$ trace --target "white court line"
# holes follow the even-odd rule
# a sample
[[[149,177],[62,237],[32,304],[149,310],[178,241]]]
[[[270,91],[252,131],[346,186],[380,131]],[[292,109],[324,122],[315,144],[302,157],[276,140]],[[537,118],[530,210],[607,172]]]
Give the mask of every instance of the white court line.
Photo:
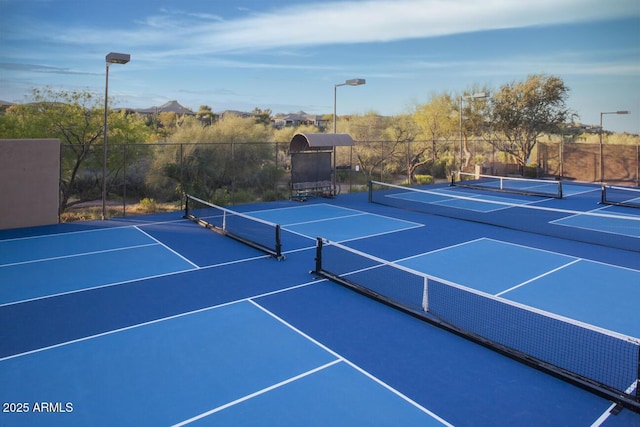
[[[582,257],[577,257],[573,255],[551,250],[538,248],[522,244],[505,241],[500,240],[487,237],[481,238],[483,239],[505,244],[533,250],[537,251],[544,252],[555,255],[560,256],[572,258],[579,259],[586,261],[600,264],[613,267],[625,269],[633,271],[640,271],[635,269],[605,262]]]
[[[277,294],[319,283],[327,280],[315,280],[309,282],[282,289],[227,302],[187,312],[161,318],[108,331],[60,343],[45,347],[39,348],[25,352],[7,356],[0,358],[0,362],[11,359],[45,351],[56,348],[89,340],[116,333],[178,318],[203,312],[210,310],[244,302],[248,302],[253,298],[260,298],[266,296]],[[171,273],[165,275],[176,274],[178,273]]]
[[[492,294],[467,285],[462,285],[426,272],[411,269],[398,263],[399,261],[390,262],[355,249],[340,244],[336,242],[328,242],[349,252],[357,254],[365,258],[401,269],[421,277],[425,277],[429,280],[435,280],[441,283],[463,291],[494,300],[497,300],[506,304],[567,323],[591,330],[638,345],[640,345],[640,338],[627,335],[574,319],[515,301],[506,298],[495,296]],[[376,265],[357,270],[341,274],[344,276],[380,267],[382,265]]]
[[[189,221],[183,218],[179,219],[165,221],[141,222],[141,224],[132,225],[130,224],[125,224],[112,227],[99,228],[86,230],[78,230],[65,232],[65,231],[53,233],[43,234],[5,239],[0,239],[0,243],[13,241],[34,239],[76,234],[100,232],[130,228],[141,226],[157,225],[182,222]],[[115,223],[117,221],[123,221],[126,219],[120,218],[114,218],[111,220]],[[92,226],[94,223],[87,223],[86,226]],[[64,224],[56,224],[62,226]]]
[[[460,192],[443,189],[438,189],[434,190],[423,190],[424,193],[419,192],[415,193],[410,191],[402,193],[398,193],[384,196],[386,197],[399,199],[417,203],[437,205],[474,212],[489,213],[521,206],[535,205],[537,203],[542,203],[546,201],[553,200],[552,198],[542,198],[534,200],[524,200],[498,196],[484,193],[476,193]],[[484,203],[486,205],[493,205],[493,208],[488,210],[484,209],[476,209],[472,207],[451,205],[452,201],[463,201]],[[403,197],[406,194],[423,194],[434,195],[443,197],[443,200],[422,200]]]
[[[473,240],[462,242],[457,244],[451,245],[430,251],[425,252],[407,257],[398,259],[393,261],[395,263],[399,263],[408,260],[421,257],[427,255],[448,250],[454,248],[464,246],[475,243],[479,241],[485,240],[487,238],[478,238]]]
[[[356,213],[326,218],[321,218],[313,220],[305,221],[294,223],[288,223],[282,227],[286,227],[302,225],[318,223],[342,219],[368,215],[366,212],[360,212]]]
[[[596,188],[590,188],[582,186],[576,186],[569,184],[567,184],[563,183],[563,197],[572,197],[572,196],[584,194],[592,192],[600,191],[600,187]],[[575,190],[571,191],[572,186],[573,187],[578,187],[584,189],[579,191]]]
[[[347,242],[370,238],[402,231],[424,227],[425,227],[425,224],[405,220],[368,212],[354,210],[357,214],[328,218],[319,219],[315,220],[289,224],[282,227],[282,229],[300,236],[315,240],[315,238],[287,228],[287,227],[311,224],[322,223],[361,216],[363,217],[368,216],[386,219],[397,223],[398,222],[403,223],[407,225],[397,229],[376,233],[364,235],[337,241],[338,242]]]
[[[424,224],[418,223],[397,218],[351,208],[347,208],[325,203],[319,203],[310,205],[278,208],[252,211],[247,212],[247,214],[256,213],[254,214],[283,210],[306,209],[312,209],[317,206],[326,206],[342,211],[349,211],[353,213],[324,218],[320,218],[313,220],[282,224],[280,225],[284,228],[288,226],[294,226],[341,219],[364,215],[378,217],[388,219],[393,221],[414,224],[418,226],[424,226]]]
[[[348,211],[361,212],[361,211],[354,209],[335,205],[327,203],[315,203],[313,204],[301,205],[276,208],[269,209],[255,210],[250,211],[246,212],[247,214],[256,213],[261,213],[274,211],[291,210],[313,209],[314,207],[321,206],[325,206],[330,207],[334,209],[344,211]]]
[[[188,259],[157,239],[151,235],[144,231],[138,228],[138,226],[134,226],[134,228],[160,245],[183,260],[190,264],[196,268],[200,268],[200,267]]]
[[[0,304],[0,308],[6,306],[61,296],[104,288],[112,287],[163,277],[180,274],[201,270],[219,267],[265,258],[270,258],[270,255],[261,255],[255,257],[225,262],[191,269],[181,270],[149,276],[131,279],[85,288],[79,289],[27,299]]]
[[[35,297],[22,300],[8,302],[0,304],[0,308],[8,306],[52,298],[88,291],[96,290],[98,289],[118,286],[130,283],[163,277],[195,271],[203,268],[195,268],[191,269],[182,270],[139,278],[125,280],[123,281],[106,284],[63,292]]]
[[[126,226],[120,226],[116,227],[102,228],[86,230],[80,230],[65,232],[60,232],[47,234],[43,234],[31,236],[18,237],[14,238],[6,239],[0,239],[0,242],[7,242],[25,240],[40,239],[44,239],[50,237],[57,237],[61,236],[88,233],[102,232],[111,230],[115,229],[132,228],[132,226],[128,225]]]
[[[343,243],[365,239],[399,232],[409,230],[420,228],[426,226],[423,224],[415,224],[414,226],[408,227],[377,233],[367,235],[359,236],[353,238],[342,240],[336,241],[339,243]]]
[[[446,425],[451,426],[449,423],[404,395],[341,356],[332,350],[305,334],[253,301],[252,299],[284,292],[319,283],[326,282],[326,280],[317,280],[288,288],[270,292],[220,304],[170,316],[101,333],[21,353],[0,358],[0,362],[49,350],[94,339],[113,334],[179,318],[212,310],[223,307],[244,302],[249,302],[272,317],[279,321],[317,345],[329,353],[336,357],[336,360],[278,384],[250,395],[241,400],[240,399],[230,403],[235,405],[248,398],[254,397],[265,392],[319,371],[340,362],[344,362],[414,406]],[[195,421],[195,419],[191,419],[182,423]],[[217,409],[216,412],[224,408]]]
[[[297,235],[304,238],[310,239],[314,241],[316,240],[316,237],[312,237],[297,231],[286,228],[286,226],[282,226],[281,231],[285,231],[289,233]]]
[[[468,241],[467,241],[452,245],[426,252],[395,260],[393,262],[398,263],[403,261],[421,257],[430,254],[447,250],[453,248],[462,246],[484,240],[487,240],[495,242],[519,247],[547,253],[559,256],[581,260],[588,262],[591,262],[603,265],[632,271],[636,272],[640,272],[640,270],[632,268],[605,262],[583,257],[577,257],[573,255],[526,245],[487,237],[483,237]]]
[[[606,409],[603,413],[590,427],[599,427],[612,415],[612,411],[619,405],[614,402]],[[636,387],[635,381],[624,391],[630,396]],[[625,408],[624,410],[630,410]]]
[[[592,232],[603,233],[610,235],[617,236],[622,236],[630,238],[636,238],[640,239],[640,235],[638,236],[632,234],[628,234],[624,232],[618,231],[607,230],[606,228],[600,228],[585,226],[580,226],[573,224],[569,223],[565,223],[566,220],[573,218],[582,217],[582,214],[577,214],[551,221],[548,223],[555,225],[565,227],[569,227],[574,229],[583,230],[587,230]],[[625,215],[617,215],[620,217],[626,217],[630,220],[640,219],[640,217],[631,216]],[[586,212],[584,216],[588,216]]]
[[[23,261],[5,264],[0,265],[0,268],[28,264],[57,260],[77,257],[81,257],[85,256],[119,251],[153,246],[158,246],[158,243],[147,243],[149,244],[144,244],[117,248],[107,249],[96,251],[85,252],[60,256],[45,258]]]
[[[253,398],[274,390],[293,382],[297,381],[308,376],[316,373],[332,366],[342,362],[342,361],[338,359],[318,367],[270,386],[220,406],[173,425],[172,427],[181,427],[199,420],[228,408],[249,400]]]
[[[519,284],[495,294],[495,296],[501,296],[509,292],[531,283],[541,278],[552,274],[558,271],[566,268],[581,261],[581,259],[575,259],[575,260],[539,275]]]
[[[86,341],[117,333],[126,331],[166,321],[178,318],[185,316],[199,313],[233,304],[240,301],[235,301],[233,302],[225,303],[192,311],[154,320],[112,330],[101,333],[72,340],[20,353],[0,358],[0,362],[16,358],[38,353],[61,347]]]
[[[272,317],[303,337],[331,354],[351,367],[399,397],[418,409],[439,421],[445,425],[452,426],[448,422],[402,393],[384,382],[352,362],[313,338],[292,325],[272,312],[250,299],[249,301],[257,307]]]

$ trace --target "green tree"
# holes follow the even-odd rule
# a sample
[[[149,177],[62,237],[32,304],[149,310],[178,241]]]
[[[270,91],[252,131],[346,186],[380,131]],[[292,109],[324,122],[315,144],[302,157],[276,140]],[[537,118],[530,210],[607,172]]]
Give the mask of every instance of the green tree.
[[[491,97],[490,129],[494,135],[491,142],[497,149],[513,156],[523,173],[530,155],[536,144],[538,137],[544,134],[558,134],[561,126],[571,114],[565,104],[569,90],[560,77],[539,74],[529,76],[524,82],[515,82],[504,85]]]
[[[284,143],[289,144],[294,135],[301,133],[303,134],[308,133],[318,133],[318,128],[312,125],[303,125],[298,127],[290,126],[284,127],[277,129],[273,132],[273,136],[274,140],[280,143]]]
[[[59,138],[63,146],[60,186],[60,209],[61,213],[69,204],[71,196],[78,193],[78,179],[81,172],[81,167],[93,153],[95,145],[102,142],[104,121],[103,114],[104,110],[99,107],[104,101],[87,91],[60,91],[49,88],[32,90],[32,102],[13,106],[5,113],[13,119],[13,138]],[[96,177],[91,178],[87,177],[89,181],[95,181]]]
[[[372,179],[373,175],[378,175],[381,180],[384,180],[385,174],[396,170],[398,166],[397,161],[397,156],[403,147],[403,143],[399,141],[392,141],[390,142],[385,140],[385,131],[388,129],[391,119],[380,115],[375,112],[369,112],[364,115],[355,115],[344,118],[338,122],[338,132],[347,132],[356,142],[354,149],[357,160],[367,180]]]
[[[171,143],[163,147],[154,160],[154,164],[146,183],[164,198],[175,198],[179,192],[187,192],[220,203],[234,202],[230,198],[238,192],[259,194],[274,188],[280,172],[275,166],[275,144],[271,143],[271,131],[269,127],[258,123],[252,118],[245,118],[234,115],[226,115],[211,126],[203,126],[196,118],[186,118],[183,123],[169,138]]]
[[[472,160],[472,152],[469,146],[469,138],[475,136],[481,136],[485,131],[485,124],[487,119],[490,115],[489,90],[487,87],[481,87],[476,85],[457,97],[456,106],[456,115],[458,131],[457,138],[459,146],[460,163],[457,168],[463,171],[470,168]]]
[[[210,106],[206,105],[201,105],[199,108],[198,112],[196,114],[196,118],[198,118],[203,124],[208,125],[212,125],[214,121],[215,115],[212,110]]]
[[[136,114],[129,114],[125,110],[120,111],[110,111],[108,118],[109,122],[108,157],[108,191],[118,191],[126,189],[127,195],[135,194],[142,197],[146,197],[146,189],[144,184],[152,153],[151,147],[145,143],[150,141],[152,134],[151,128],[146,125],[144,118]],[[102,166],[102,159],[98,165]]]
[[[268,109],[263,110],[256,107],[252,110],[252,114],[254,115],[256,123],[262,124],[268,127],[271,123],[272,115],[272,110]]]
[[[414,181],[416,168],[421,164],[421,156],[422,148],[419,146],[424,144],[415,144],[416,137],[419,133],[419,129],[412,117],[409,115],[401,115],[390,118],[388,127],[383,133],[383,137],[391,142],[393,146],[399,147],[395,152],[395,161],[397,165],[405,170],[407,174],[407,181],[409,185]]]
[[[456,103],[452,96],[448,93],[432,94],[427,103],[416,107],[413,118],[420,131],[420,138],[422,142],[414,145],[411,155],[411,165],[414,170],[421,166],[426,165],[430,166],[432,176],[439,176],[442,168],[438,167],[439,163],[446,161],[442,158],[447,151],[450,155],[447,159],[452,159],[455,146],[448,142],[456,137],[458,131],[458,117]]]
[[[161,138],[165,139],[172,135],[177,130],[181,123],[178,116],[175,112],[159,112],[156,118],[157,130]]]
[[[3,120],[2,137],[19,138],[58,138],[62,145],[60,187],[60,212],[74,204],[99,197],[102,179],[102,150],[104,123],[104,99],[86,91],[68,91],[45,88],[32,90],[31,102],[14,105],[8,109]],[[144,142],[149,134],[149,130],[145,125],[143,120],[135,115],[128,116],[123,112],[110,111],[108,116],[110,136],[109,145],[127,142]],[[123,149],[109,150],[108,163],[109,167],[107,180],[113,179],[121,170],[123,162]],[[131,164],[135,163],[135,153],[130,153]]]

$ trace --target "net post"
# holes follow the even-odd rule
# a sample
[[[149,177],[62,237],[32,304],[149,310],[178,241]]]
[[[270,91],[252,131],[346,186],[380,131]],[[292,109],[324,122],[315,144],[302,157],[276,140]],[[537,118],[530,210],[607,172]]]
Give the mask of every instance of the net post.
[[[183,218],[188,218],[189,214],[189,195],[185,193],[185,212]]]
[[[322,269],[322,255],[323,239],[319,236],[316,241],[316,246],[315,267],[315,273],[319,273]]]
[[[281,228],[279,224],[278,223],[275,227],[275,242],[276,240],[275,248],[276,258],[279,260],[283,259],[282,253],[281,232]]]
[[[606,196],[606,186],[603,184],[602,183],[601,190],[601,197],[600,204],[606,204],[607,197]]]
[[[640,403],[640,350],[639,348],[638,355],[638,364],[636,374],[637,380],[636,378],[635,396],[635,400]]]
[[[452,170],[451,177],[450,187],[451,186],[455,186],[455,174]]]
[[[368,183],[368,201],[369,203],[373,203],[373,184],[372,180],[369,180]]]
[[[563,185],[561,180],[559,180],[558,183],[558,198],[562,199],[563,197]]]

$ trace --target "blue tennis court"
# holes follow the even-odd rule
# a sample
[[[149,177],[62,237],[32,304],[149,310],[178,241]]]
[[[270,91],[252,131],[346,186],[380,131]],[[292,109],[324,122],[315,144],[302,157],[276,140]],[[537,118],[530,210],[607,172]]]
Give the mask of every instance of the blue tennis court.
[[[25,229],[0,231],[0,324],[0,369],[1,425],[292,425],[416,425],[499,426],[527,425],[618,426],[640,425],[640,415],[606,397],[405,312],[317,275],[318,256],[335,263],[339,274],[395,298],[417,299],[417,310],[428,308],[436,315],[456,317],[471,330],[499,323],[498,337],[505,331],[518,342],[543,338],[542,352],[556,358],[557,346],[566,344],[585,361],[598,360],[598,367],[569,366],[598,379],[608,363],[627,363],[618,377],[602,379],[636,394],[638,349],[640,342],[640,237],[635,232],[640,216],[634,208],[614,207],[587,228],[572,222],[577,211],[602,213],[595,192],[576,187],[565,199],[553,200],[440,187],[428,193],[386,192],[392,206],[369,201],[365,193],[302,202],[282,201],[237,207],[246,215],[281,225],[283,261],[196,224],[175,213]],[[509,223],[515,205],[549,207],[552,214],[530,209],[532,233]],[[334,260],[317,247],[319,237],[329,247],[345,248]],[[576,329],[611,346],[573,338]],[[392,205],[397,202],[428,205],[432,212]],[[469,220],[466,215],[488,216],[504,225]],[[558,229],[576,233],[575,238],[552,235]],[[547,324],[561,327],[562,333],[545,329]],[[614,230],[622,240],[608,243]],[[623,221],[629,227],[621,232],[616,221]],[[452,209],[461,211],[462,218],[449,214]]]
[[[638,216],[625,212],[625,208],[610,208],[608,209],[599,209],[580,215],[571,215],[553,222],[555,224],[572,227],[609,233],[613,235],[611,238],[615,238],[615,235],[624,236],[630,236],[636,238],[640,238],[640,221],[638,221]]]
[[[398,261],[399,264],[443,280],[502,297],[613,331],[634,337],[640,336],[640,312],[637,308],[637,303],[640,299],[640,270],[631,269],[592,261],[566,255],[490,239],[480,239],[471,242]],[[459,266],[473,265],[473,268],[454,268],[455,264]],[[503,267],[509,265],[508,270]]]

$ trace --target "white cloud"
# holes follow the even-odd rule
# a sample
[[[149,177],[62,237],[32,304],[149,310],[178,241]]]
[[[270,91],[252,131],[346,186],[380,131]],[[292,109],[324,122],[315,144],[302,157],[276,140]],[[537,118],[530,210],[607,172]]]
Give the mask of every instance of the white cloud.
[[[528,2],[508,0],[364,0],[308,3],[271,10],[265,13],[253,13],[234,20],[225,20],[216,15],[189,13],[177,10],[162,9],[160,14],[147,17],[138,21],[139,27],[127,30],[96,30],[88,28],[64,29],[48,32],[49,36],[65,43],[100,44],[107,40],[118,40],[130,47],[143,47],[160,50],[170,55],[183,55],[237,51],[282,49],[291,47],[384,41],[423,38],[496,29],[513,28],[599,20],[640,15],[637,0],[617,0],[611,3],[598,0],[540,0]]]
[[[510,0],[398,0],[367,0],[363,1],[331,2],[291,7],[255,15],[246,18],[218,23],[200,28],[202,46],[212,50],[265,49],[294,46],[403,40],[496,29],[524,27],[605,19],[616,17],[638,15],[640,11],[635,0],[621,0],[605,3],[598,0],[540,0],[533,2],[522,2]]]

